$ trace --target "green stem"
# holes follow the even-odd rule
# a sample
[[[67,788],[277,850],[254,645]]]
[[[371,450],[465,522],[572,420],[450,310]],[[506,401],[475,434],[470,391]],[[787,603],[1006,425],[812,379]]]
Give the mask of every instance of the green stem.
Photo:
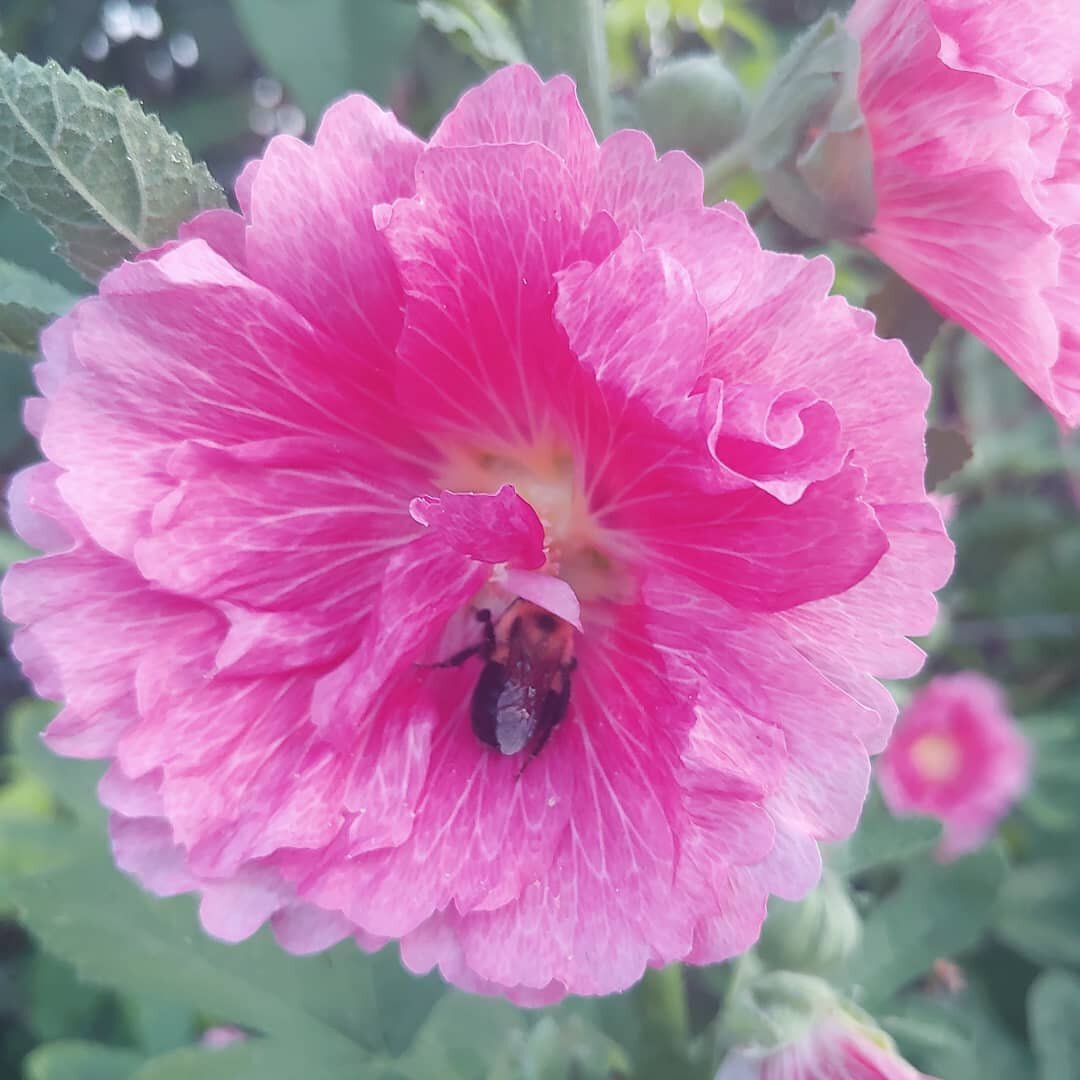
[[[705,180],[705,204],[712,204],[722,200],[727,186],[732,179],[748,170],[747,145],[741,140],[737,140],[703,165]]]
[[[608,61],[603,15],[603,0],[525,0],[521,8],[521,27],[527,55],[545,77],[564,71],[575,79],[581,103],[598,137],[602,138],[610,132],[612,124]]]
[[[676,963],[661,969],[648,969],[634,992],[641,1025],[640,1052],[634,1075],[642,1079],[660,1077],[681,1077],[690,1074],[690,1062],[688,1053],[689,1031],[689,1010],[681,965]]]

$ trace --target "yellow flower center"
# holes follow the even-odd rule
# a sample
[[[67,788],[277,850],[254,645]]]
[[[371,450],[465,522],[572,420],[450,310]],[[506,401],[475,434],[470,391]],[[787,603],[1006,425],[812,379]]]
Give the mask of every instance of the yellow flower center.
[[[917,739],[912,745],[910,750],[911,758],[915,766],[925,779],[932,781],[946,781],[955,777],[959,770],[961,762],[961,754],[955,742],[946,736],[938,734],[928,734]]]
[[[508,449],[460,448],[449,453],[440,482],[445,489],[455,491],[495,492],[502,484],[512,484],[520,496],[530,503],[544,526],[546,561],[544,569],[568,582],[582,602],[603,596],[612,599],[629,598],[628,581],[619,573],[611,553],[616,545],[590,512],[587,497],[569,450],[555,443],[542,443],[531,446]]]

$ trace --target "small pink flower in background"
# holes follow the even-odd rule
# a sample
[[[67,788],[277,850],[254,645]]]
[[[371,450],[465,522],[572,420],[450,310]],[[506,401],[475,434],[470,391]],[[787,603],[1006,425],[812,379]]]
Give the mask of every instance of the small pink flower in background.
[[[917,1070],[901,1057],[890,1039],[881,1031],[860,1023],[840,1011],[832,1016],[821,1019],[798,1039],[767,1051],[735,1050],[726,1057],[715,1080],[935,1080]]]
[[[877,217],[863,243],[927,297],[943,314],[964,326],[997,352],[1065,424],[1080,424],[1080,142],[1080,4],[1068,0],[857,0],[846,24],[861,46],[859,100],[873,143]]]
[[[222,1025],[209,1028],[201,1035],[199,1042],[201,1046],[210,1049],[221,1049],[239,1042],[242,1042],[249,1038],[249,1033],[240,1028],[229,1025]]]
[[[197,891],[207,931],[237,941],[268,921],[285,949],[311,953],[350,936],[367,949],[398,938],[406,965],[527,1003],[625,989],[651,964],[721,961],[755,941],[769,893],[799,899],[820,876],[819,840],[842,838],[856,826],[874,753],[887,742],[895,705],[874,677],[908,677],[922,662],[906,635],[928,632],[953,554],[923,487],[925,382],[899,344],[874,338],[871,318],[830,294],[830,264],[763,252],[736,208],[703,208],[701,170],[680,153],[657,160],[645,135],[621,131],[598,147],[568,81],[513,67],[466,95],[426,145],[361,96],[331,107],[312,146],[281,136],[237,183],[242,213],[210,212],[186,225],[177,241],[119,268],[45,336],[40,399],[28,411],[48,459],[15,480],[10,503],[21,535],[50,554],[12,570],[3,593],[22,661],[41,694],[66,703],[46,737],[57,753],[112,759],[102,784],[117,862],[157,894]]]
[[[877,768],[884,799],[895,814],[924,814],[939,818],[945,826],[940,856],[950,860],[982,845],[1025,789],[1029,779],[1030,753],[1027,741],[1009,715],[1001,690],[989,679],[976,673],[968,672],[934,678],[912,698]]]

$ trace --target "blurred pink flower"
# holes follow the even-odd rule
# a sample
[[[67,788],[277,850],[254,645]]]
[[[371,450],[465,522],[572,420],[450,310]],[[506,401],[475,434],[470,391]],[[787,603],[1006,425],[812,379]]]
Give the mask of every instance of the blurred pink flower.
[[[767,1051],[735,1050],[726,1057],[715,1080],[935,1080],[917,1070],[901,1057],[890,1039],[882,1032],[863,1024],[841,1012],[819,1021],[798,1039]]]
[[[857,0],[846,24],[861,44],[859,99],[873,142],[878,215],[863,243],[927,297],[945,315],[963,325],[999,354],[1064,423],[1080,424],[1080,3],[1068,0]]]
[[[199,1042],[201,1046],[210,1049],[222,1049],[233,1044],[247,1040],[249,1036],[245,1030],[231,1025],[222,1025],[209,1028],[201,1035]]]
[[[1030,766],[1029,744],[1007,712],[1003,695],[995,683],[978,673],[966,672],[934,678],[912,698],[879,764],[877,773],[885,800],[895,814],[925,814],[939,818],[945,824],[940,856],[949,860],[981,846],[1027,786]]]
[[[5,611],[24,626],[15,647],[41,694],[67,703],[46,736],[57,753],[114,759],[100,787],[119,864],[160,895],[197,890],[207,931],[237,941],[268,920],[285,949],[307,953],[352,935],[366,949],[398,938],[406,965],[527,1003],[626,988],[652,963],[721,961],[755,941],[769,892],[798,899],[820,876],[818,841],[850,834],[866,794],[869,753],[883,748],[895,716],[890,696],[873,678],[912,675],[922,655],[903,635],[929,631],[953,554],[923,487],[925,382],[899,344],[874,338],[871,318],[830,294],[830,263],[762,252],[737,208],[703,208],[701,170],[681,153],[657,159],[645,135],[624,130],[598,147],[569,81],[514,67],[464,96],[426,146],[368,100],[352,96],[330,108],[311,147],[284,135],[237,182],[242,213],[208,212],[182,228],[179,240],[109,273],[99,291],[45,333],[40,399],[28,411],[49,460],[17,478],[10,502],[21,535],[52,554],[16,568],[5,581]],[[498,640],[478,708],[489,744],[470,730],[470,703],[484,660],[428,667],[486,639],[477,610],[492,611]],[[526,721],[558,718],[567,686],[570,706],[541,753]],[[491,702],[514,657],[518,679],[495,717]]]

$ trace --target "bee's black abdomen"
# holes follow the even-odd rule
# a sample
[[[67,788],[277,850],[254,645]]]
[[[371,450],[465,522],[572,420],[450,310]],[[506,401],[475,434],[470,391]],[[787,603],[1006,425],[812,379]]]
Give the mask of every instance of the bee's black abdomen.
[[[471,703],[471,723],[474,734],[484,743],[496,749],[500,749],[497,735],[496,724],[498,712],[499,699],[507,678],[507,671],[504,665],[490,660],[484,667],[476,684]]]

